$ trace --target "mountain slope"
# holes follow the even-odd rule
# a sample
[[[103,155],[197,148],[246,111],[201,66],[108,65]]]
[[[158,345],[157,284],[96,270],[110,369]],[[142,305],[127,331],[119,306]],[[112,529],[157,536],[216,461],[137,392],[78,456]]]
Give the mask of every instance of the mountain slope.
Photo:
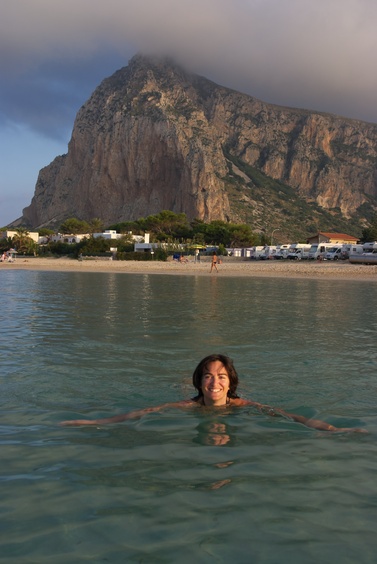
[[[85,219],[100,217],[107,224],[133,219],[168,209],[208,221],[215,219],[250,222],[257,229],[281,226],[288,230],[291,215],[298,234],[304,228],[333,228],[335,223],[344,230],[345,221],[352,217],[354,229],[358,229],[358,222],[368,218],[377,205],[377,125],[320,113],[275,106],[220,86],[202,77],[188,74],[171,62],[151,59],[138,55],[124,68],[102,82],[77,114],[67,154],[57,158],[40,172],[31,205],[23,210],[23,222],[30,226],[53,225],[73,216]]]

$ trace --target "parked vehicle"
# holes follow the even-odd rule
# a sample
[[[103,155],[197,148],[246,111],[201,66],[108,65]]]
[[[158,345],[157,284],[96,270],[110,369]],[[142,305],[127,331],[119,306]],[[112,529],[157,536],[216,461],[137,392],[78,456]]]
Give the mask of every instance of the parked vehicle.
[[[349,258],[349,262],[352,263],[366,264],[366,265],[370,264],[374,265],[377,264],[377,242],[376,241],[372,242],[367,242],[362,245],[363,253],[359,253],[361,252],[350,254]]]
[[[323,259],[325,254],[330,248],[334,247],[334,243],[321,243],[317,244],[313,244],[310,249],[308,259],[311,260],[315,259],[319,260]]]
[[[370,252],[377,251],[377,242],[375,241],[373,242],[365,242],[362,246],[364,254],[366,252]]]
[[[363,245],[359,244],[343,244],[342,246],[341,257],[339,257],[343,259],[347,259],[353,254],[361,254],[364,252],[363,249]]]
[[[296,244],[291,245],[290,250],[287,256],[288,260],[297,260],[308,259],[309,257],[309,252],[311,248],[311,245],[310,245],[298,243]]]
[[[266,246],[254,246],[251,251],[250,254],[250,259],[255,260],[263,260],[267,258],[266,253]]]
[[[326,260],[334,260],[334,261],[338,260],[343,257],[342,256],[342,246],[336,246],[329,248],[327,252],[325,253],[324,258]]]
[[[290,246],[288,245],[279,245],[278,247],[277,245],[276,251],[273,258],[276,260],[286,259],[289,252]]]

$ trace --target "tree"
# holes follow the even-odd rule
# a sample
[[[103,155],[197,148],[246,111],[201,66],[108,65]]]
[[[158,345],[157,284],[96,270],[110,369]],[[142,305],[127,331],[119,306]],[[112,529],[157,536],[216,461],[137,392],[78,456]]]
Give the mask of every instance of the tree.
[[[259,236],[252,231],[250,227],[246,224],[231,224],[229,227],[231,234],[231,247],[249,247],[258,244],[259,240]]]
[[[35,242],[29,235],[29,231],[24,227],[20,227],[16,229],[16,233],[12,239],[12,244],[15,249],[20,253],[27,254],[33,254],[36,252],[37,246]]]
[[[50,229],[46,228],[41,228],[37,231],[39,231],[39,235],[42,237],[48,237],[54,235],[54,231]]]
[[[362,231],[362,242],[366,242],[377,241],[377,215],[373,217],[369,228],[364,228]]]
[[[90,220],[89,224],[89,228],[88,233],[92,234],[95,233],[102,233],[104,229],[104,225],[103,221],[99,218],[94,218]]]
[[[108,229],[115,230],[119,233],[124,234],[131,232],[135,234],[139,235],[143,234],[143,230],[140,226],[138,221],[125,221],[127,222],[122,222],[110,225]]]
[[[151,215],[146,218],[142,218],[138,220],[139,226],[145,231],[154,233],[157,239],[161,240],[171,238],[186,238],[190,236],[191,232],[190,227],[188,223],[186,214],[184,213],[177,214],[169,210],[165,210],[156,215]]]
[[[72,235],[89,233],[90,229],[89,225],[86,221],[75,218],[69,218],[62,223],[60,227],[61,233],[66,234],[74,234]]]
[[[112,245],[112,241],[110,239],[106,239],[102,237],[95,238],[91,237],[88,239],[84,239],[80,242],[76,244],[75,248],[75,252],[77,255],[81,253],[85,255],[91,255],[100,254],[108,252]]]

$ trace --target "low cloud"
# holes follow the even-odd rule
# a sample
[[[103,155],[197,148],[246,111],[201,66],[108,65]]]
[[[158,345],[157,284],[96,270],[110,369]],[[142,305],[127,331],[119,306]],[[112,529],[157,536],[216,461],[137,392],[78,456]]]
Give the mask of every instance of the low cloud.
[[[330,112],[364,120],[377,122],[375,95],[377,88],[374,58],[377,45],[377,5],[374,0],[235,0],[180,0],[141,0],[137,2],[128,0],[67,0],[63,3],[53,3],[49,0],[19,0],[3,5],[0,26],[1,72],[0,123],[21,123],[48,136],[62,139],[72,129],[75,113],[101,80],[126,64],[133,53],[142,52],[172,56],[191,71],[204,75],[219,83],[273,103]]]

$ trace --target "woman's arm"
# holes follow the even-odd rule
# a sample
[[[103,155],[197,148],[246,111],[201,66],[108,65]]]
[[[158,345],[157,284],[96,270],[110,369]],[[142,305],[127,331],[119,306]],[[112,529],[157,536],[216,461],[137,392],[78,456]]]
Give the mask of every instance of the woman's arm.
[[[292,413],[289,413],[279,408],[275,408],[265,404],[261,404],[257,402],[249,401],[245,400],[241,400],[242,404],[239,405],[252,405],[256,407],[261,412],[271,416],[281,415],[288,418],[300,423],[310,428],[327,431],[334,432],[352,432],[367,433],[367,431],[363,429],[357,428],[352,428],[336,427],[325,422],[317,419],[307,418],[303,416]]]
[[[166,408],[177,407],[188,407],[195,404],[190,400],[182,400],[184,401],[163,404],[159,406],[145,408],[140,410],[136,410],[128,413],[118,415],[108,418],[97,419],[91,420],[82,419],[74,420],[70,420],[64,421],[59,424],[62,426],[73,426],[92,425],[96,425],[118,423],[131,419],[139,418],[146,414],[160,411]]]
[[[316,419],[309,418],[291,413],[286,413],[285,411],[277,409],[277,413],[279,413],[292,419],[297,422],[301,423],[308,427],[320,430],[328,431],[333,432],[350,432],[367,433],[366,429],[356,428],[336,427],[323,421]]]

